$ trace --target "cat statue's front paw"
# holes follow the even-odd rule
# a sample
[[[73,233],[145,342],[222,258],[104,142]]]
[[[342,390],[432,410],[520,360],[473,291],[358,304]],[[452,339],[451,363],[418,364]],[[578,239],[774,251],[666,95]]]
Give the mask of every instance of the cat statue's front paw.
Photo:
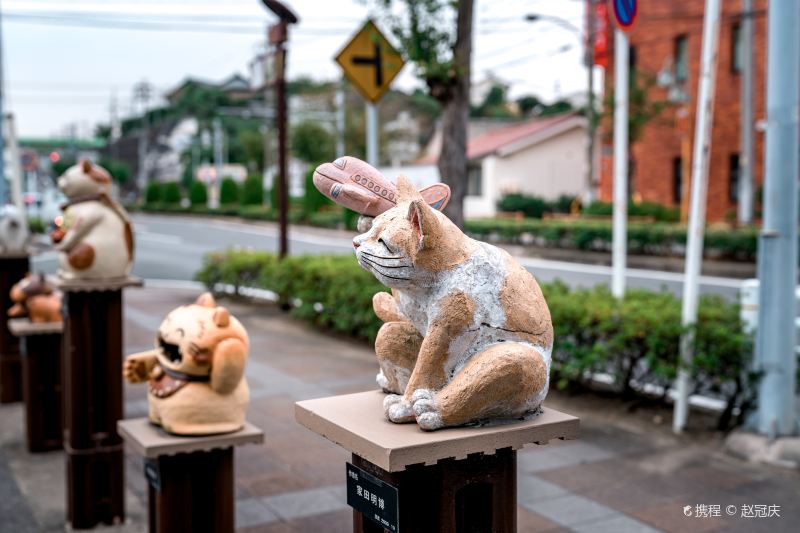
[[[413,409],[417,423],[422,430],[432,431],[441,428],[444,424],[440,413],[436,405],[434,393],[427,389],[417,389],[412,396]]]
[[[389,394],[384,400],[383,404],[385,415],[389,420],[395,423],[405,423],[413,421],[415,419],[411,403],[402,396],[394,394]]]

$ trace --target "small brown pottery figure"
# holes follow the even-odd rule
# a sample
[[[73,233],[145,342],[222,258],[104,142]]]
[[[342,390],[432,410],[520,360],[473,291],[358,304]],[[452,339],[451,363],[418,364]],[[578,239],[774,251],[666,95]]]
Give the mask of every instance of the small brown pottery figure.
[[[8,311],[8,318],[17,318],[28,317],[32,323],[62,322],[61,308],[62,298],[60,292],[56,291],[52,285],[48,283],[44,274],[30,274],[11,287],[10,297],[14,304]]]
[[[128,275],[132,266],[134,242],[132,226],[126,211],[109,197],[111,178],[105,169],[86,160],[68,169],[58,180],[58,185],[69,200],[62,208],[64,212],[63,224],[50,235],[59,253],[59,276],[65,279],[102,279],[121,278]]]
[[[181,435],[203,435],[234,432],[243,426],[249,398],[249,391],[244,373],[249,343],[247,333],[241,324],[226,308],[218,306],[211,294],[207,293],[200,296],[195,304],[178,307],[167,315],[159,329],[154,350],[131,355],[125,360],[123,374],[130,383],[149,382],[149,419],[171,433]]]
[[[553,343],[553,331],[548,307],[534,277],[505,251],[467,237],[446,216],[432,208],[419,192],[401,176],[398,180],[396,205],[374,218],[370,230],[353,240],[359,264],[393,291],[377,293],[373,301],[375,312],[384,323],[377,336],[375,348],[381,371],[377,377],[378,384],[389,394],[384,401],[385,416],[393,423],[416,422],[422,429],[429,430],[501,418],[518,418],[538,410],[548,391],[550,359]]]

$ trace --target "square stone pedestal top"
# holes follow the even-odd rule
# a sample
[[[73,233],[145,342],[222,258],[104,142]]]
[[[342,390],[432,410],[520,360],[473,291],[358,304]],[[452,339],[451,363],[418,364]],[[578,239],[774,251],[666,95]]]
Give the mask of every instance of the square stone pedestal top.
[[[27,318],[8,319],[8,327],[12,334],[19,337],[34,335],[59,334],[63,332],[63,322],[55,322],[33,323]]]
[[[83,292],[104,291],[119,290],[128,287],[140,287],[144,285],[143,279],[131,276],[116,278],[94,279],[63,279],[56,276],[51,278],[56,287],[65,292]]]
[[[129,445],[139,454],[147,458],[156,458],[160,456],[205,451],[249,444],[260,444],[264,442],[263,431],[247,421],[242,429],[234,433],[200,436],[176,436],[168,433],[161,428],[153,424],[146,418],[141,418],[120,420],[117,424],[118,432]]]
[[[395,424],[385,418],[382,405],[385,394],[379,390],[297,402],[294,416],[300,424],[389,472],[402,471],[408,465],[424,463],[429,465],[448,458],[463,459],[474,453],[494,454],[496,450],[506,448],[519,449],[530,443],[545,444],[552,439],[575,439],[579,433],[579,418],[545,407],[543,413],[530,419],[517,422],[474,427],[446,428],[431,432],[422,431],[415,423]]]

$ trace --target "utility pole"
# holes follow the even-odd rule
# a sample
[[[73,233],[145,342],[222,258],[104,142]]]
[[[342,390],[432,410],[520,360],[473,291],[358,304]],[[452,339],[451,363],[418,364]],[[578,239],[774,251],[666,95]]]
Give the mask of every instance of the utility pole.
[[[142,126],[141,124],[138,146],[138,163],[137,184],[140,194],[144,193],[149,180],[149,173],[147,167],[147,159],[149,128],[148,105],[151,96],[152,88],[146,81],[142,81],[134,87],[134,98],[140,102],[142,115]]]
[[[288,191],[287,158],[287,117],[286,84],[285,76],[286,68],[287,52],[285,44],[288,40],[288,30],[289,24],[296,24],[299,20],[296,15],[286,6],[278,0],[262,0],[263,5],[279,17],[279,22],[270,27],[268,34],[269,45],[273,46],[273,50],[275,62],[275,76],[276,116],[278,131],[279,159],[278,201],[280,234],[279,243],[279,257],[284,258],[288,253],[288,206],[289,202]]]
[[[16,133],[15,120],[13,114],[9,113],[5,116],[5,128],[7,139],[7,146],[10,162],[10,168],[8,173],[10,176],[9,182],[11,186],[11,198],[12,202],[24,216],[25,214],[25,206],[23,198],[22,183],[22,171],[19,151]]]
[[[378,123],[378,118],[377,103],[366,101],[366,150],[367,162],[374,167],[379,166]]]
[[[702,262],[708,180],[708,173],[714,100],[721,11],[721,0],[705,0],[703,35],[698,99],[697,104],[695,134],[693,145],[692,174],[689,225],[687,235],[687,243],[682,303],[682,325],[687,328],[693,327],[696,322],[699,296],[699,279]],[[693,358],[693,349],[694,337],[690,331],[682,335],[680,345],[681,362],[677,382],[677,398],[674,406],[673,431],[679,433],[684,429],[688,415],[688,401],[690,382],[690,368]]]
[[[218,117],[212,121],[213,133],[214,163],[215,170],[213,184],[210,189],[210,193],[208,197],[208,204],[209,208],[214,209],[218,208],[220,204],[220,188],[223,177],[222,144],[222,127],[220,118]]]
[[[762,374],[758,394],[758,431],[771,438],[796,434],[798,430],[795,407],[796,356],[795,351],[796,330],[795,326],[796,306],[794,289],[797,284],[798,246],[798,184],[800,133],[798,129],[800,106],[800,5],[796,0],[771,0],[768,8],[766,106],[767,116],[765,160],[764,215],[758,250],[759,304],[758,329],[756,335],[756,362]]]
[[[753,116],[753,84],[754,69],[753,58],[753,23],[752,0],[742,0],[742,16],[740,28],[742,41],[741,46],[741,152],[739,158],[739,174],[737,219],[739,224],[751,224],[753,220],[753,188],[754,135]]]
[[[628,166],[628,100],[629,78],[629,45],[627,35],[617,27],[615,31],[614,83],[615,93],[614,112],[613,166],[614,179],[613,186],[613,223],[612,246],[612,294],[620,300],[624,295],[627,245]]]
[[[337,132],[336,143],[336,156],[341,157],[345,155],[345,136],[346,106],[345,83],[343,78],[338,85],[336,93],[336,128]]]
[[[0,207],[6,204],[8,197],[5,169],[5,143],[2,125],[0,120]],[[4,117],[4,73],[3,75],[4,65],[3,60],[4,50],[2,34],[2,9],[0,6],[0,117]]]
[[[587,151],[587,194],[586,199],[588,205],[595,200],[595,181],[594,177],[595,151],[595,114],[594,91],[594,66],[595,58],[594,54],[595,42],[595,0],[587,0],[587,27],[586,50],[586,60],[588,77],[587,84],[587,130],[588,134]]]

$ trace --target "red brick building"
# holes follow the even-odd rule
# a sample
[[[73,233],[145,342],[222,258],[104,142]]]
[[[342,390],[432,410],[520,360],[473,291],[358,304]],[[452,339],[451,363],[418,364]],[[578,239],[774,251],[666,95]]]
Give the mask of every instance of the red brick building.
[[[646,85],[645,79],[653,80],[652,86],[646,93],[648,101],[670,102],[666,108],[642,127],[639,138],[631,140],[629,192],[633,197],[668,205],[688,204],[703,25],[704,0],[640,0],[637,22],[629,32],[631,75],[636,75],[640,87]],[[709,221],[735,219],[740,145],[741,36],[742,0],[722,0],[722,9],[709,172],[707,215]],[[753,0],[754,122],[764,119],[765,110],[765,85],[767,0]],[[612,196],[613,169],[611,119],[605,119],[601,125],[600,199],[610,201]],[[755,129],[754,190],[759,192],[763,177],[763,133]],[[613,90],[613,50],[606,74],[606,95]],[[608,41],[613,46],[613,34]]]

